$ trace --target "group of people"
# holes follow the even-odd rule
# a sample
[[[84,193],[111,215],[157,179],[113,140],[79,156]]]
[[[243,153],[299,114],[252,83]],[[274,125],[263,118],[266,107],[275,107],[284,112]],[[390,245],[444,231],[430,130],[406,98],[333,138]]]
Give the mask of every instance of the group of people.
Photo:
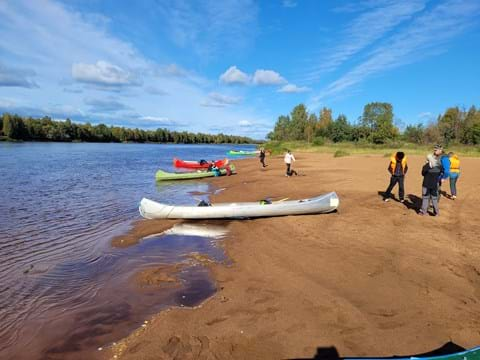
[[[421,171],[423,177],[422,188],[422,204],[418,214],[423,215],[427,214],[428,208],[431,201],[435,216],[439,216],[439,199],[442,183],[448,179],[450,183],[450,199],[455,200],[457,196],[456,184],[460,174],[460,162],[458,156],[452,152],[445,154],[441,145],[435,145],[433,153],[428,155],[425,163]],[[390,183],[384,194],[384,201],[388,202],[392,195],[392,190],[397,183],[399,187],[399,199],[402,204],[405,200],[404,180],[408,169],[407,159],[404,152],[399,151],[391,157],[388,169],[391,175]]]

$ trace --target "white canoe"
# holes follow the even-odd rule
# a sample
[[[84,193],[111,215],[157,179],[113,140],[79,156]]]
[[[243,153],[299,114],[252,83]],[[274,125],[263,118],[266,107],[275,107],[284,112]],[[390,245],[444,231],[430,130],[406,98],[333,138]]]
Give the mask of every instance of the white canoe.
[[[263,205],[257,202],[221,203],[208,206],[176,206],[159,203],[145,198],[141,201],[139,208],[140,213],[144,218],[151,219],[213,219],[236,218],[244,218],[265,217],[291,215],[326,213],[336,210],[339,205],[339,198],[335,192],[331,192],[326,194],[311,198],[299,200],[294,200],[278,202]]]

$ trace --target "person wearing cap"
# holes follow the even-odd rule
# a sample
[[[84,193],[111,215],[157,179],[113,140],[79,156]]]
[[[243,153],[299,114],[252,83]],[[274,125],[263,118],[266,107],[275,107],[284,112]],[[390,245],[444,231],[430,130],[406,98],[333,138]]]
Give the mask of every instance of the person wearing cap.
[[[407,160],[404,152],[400,151],[392,155],[389,165],[387,170],[391,173],[390,183],[384,195],[384,201],[387,202],[390,200],[392,190],[398,182],[399,188],[399,198],[400,202],[404,203],[404,179],[406,174],[408,170]]]
[[[426,162],[422,169],[421,173],[423,177],[422,188],[422,205],[418,214],[423,215],[427,214],[429,204],[431,200],[435,216],[439,215],[438,195],[439,187],[439,181],[443,176],[443,172],[444,172],[440,157],[443,151],[442,147],[438,145],[435,145],[433,154],[428,154]]]
[[[451,200],[455,200],[457,196],[457,192],[456,185],[458,179],[460,175],[460,161],[457,154],[453,153],[454,152],[449,152],[448,154],[450,162],[449,177],[451,196]]]

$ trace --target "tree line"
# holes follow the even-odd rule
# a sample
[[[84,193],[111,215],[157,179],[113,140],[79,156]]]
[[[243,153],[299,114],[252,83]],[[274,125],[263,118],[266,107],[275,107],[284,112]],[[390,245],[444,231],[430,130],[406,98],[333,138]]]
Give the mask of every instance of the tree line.
[[[253,143],[254,141],[247,137],[220,134],[212,135],[212,134],[171,131],[164,128],[159,128],[155,130],[147,130],[110,126],[103,124],[93,125],[89,123],[82,124],[74,123],[68,118],[64,121],[56,121],[47,116],[40,119],[37,119],[4,113],[0,122],[0,134],[9,139],[15,140],[36,141],[47,141],[70,142],[74,141],[89,142],[133,142],[178,143],[193,144],[197,143],[210,144],[230,143],[235,144],[240,144]]]
[[[377,144],[388,144],[399,140],[419,144],[442,143],[447,145],[453,143],[472,145],[480,145],[480,111],[473,106],[467,111],[458,107],[449,108],[434,121],[426,125],[420,123],[407,126],[402,133],[394,123],[393,107],[390,103],[375,102],[365,105],[362,115],[354,125],[348,121],[345,115],[341,114],[334,120],[332,116],[332,110],[326,107],[321,109],[318,116],[314,113],[309,113],[303,104],[296,105],[289,115],[280,115],[273,130],[267,136],[270,140],[285,141],[299,140],[321,145],[326,141],[336,142],[355,142]]]

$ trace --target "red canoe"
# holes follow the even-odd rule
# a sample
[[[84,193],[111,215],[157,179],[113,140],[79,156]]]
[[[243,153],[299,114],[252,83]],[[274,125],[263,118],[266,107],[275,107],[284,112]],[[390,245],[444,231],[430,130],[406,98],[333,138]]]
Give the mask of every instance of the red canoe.
[[[211,162],[209,161],[206,162],[201,164],[199,161],[185,161],[180,159],[174,158],[173,161],[173,165],[176,167],[182,168],[201,169],[205,168],[206,169],[208,168]],[[223,168],[227,165],[229,160],[226,158],[224,159],[215,161],[215,165],[219,168]]]

